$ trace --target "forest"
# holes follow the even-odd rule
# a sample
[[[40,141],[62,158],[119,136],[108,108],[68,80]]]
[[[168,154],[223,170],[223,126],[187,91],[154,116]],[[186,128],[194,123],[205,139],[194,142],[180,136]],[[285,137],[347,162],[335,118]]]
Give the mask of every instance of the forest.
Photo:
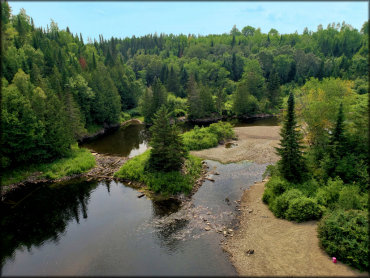
[[[344,22],[330,24],[325,28],[320,24],[315,32],[305,28],[302,33],[281,34],[275,28],[264,34],[259,27],[245,26],[240,30],[234,25],[229,33],[202,35],[149,34],[141,37],[105,38],[101,34],[98,41],[84,41],[82,34],[75,34],[68,27],[62,31],[52,19],[46,28],[36,26],[24,9],[14,16],[7,1],[1,3],[1,168],[7,177],[19,175],[22,181],[22,169],[43,171],[45,176],[53,179],[83,172],[95,166],[95,160],[88,150],[77,146],[78,140],[136,117],[151,127],[152,136],[150,144],[152,148],[125,163],[115,176],[146,183],[152,191],[169,193],[190,192],[202,169],[201,158],[189,154],[189,151],[210,148],[235,136],[231,123],[219,122],[203,128],[197,126],[184,134],[172,123],[183,120],[195,123],[199,121],[216,122],[221,119],[243,119],[261,114],[278,115],[282,120],[280,147],[276,149],[280,159],[276,164],[268,166],[265,175],[269,177],[262,199],[276,217],[298,222],[319,220],[318,231],[321,246],[327,253],[360,270],[368,270],[368,227],[369,153],[369,106],[368,81],[369,29],[366,21],[359,30]]]
[[[8,2],[1,2],[1,38],[2,134],[2,169],[36,162],[50,161],[70,155],[71,146],[82,136],[133,117],[143,116],[147,123],[152,123],[152,117],[161,105],[165,104],[173,118],[185,116],[191,120],[210,117],[216,118],[221,115],[242,117],[259,113],[278,113],[283,106],[283,100],[292,89],[301,92],[313,90],[309,87],[337,86],[343,90],[352,90],[359,99],[368,92],[368,21],[360,31],[345,23],[331,24],[324,28],[320,25],[315,31],[304,30],[303,34],[281,34],[273,28],[266,35],[258,28],[246,26],[239,30],[234,26],[228,34],[201,36],[194,35],[152,34],[140,37],[106,39],[101,35],[98,40],[84,42],[82,34],[75,34],[68,27],[62,31],[52,19],[46,29],[34,26],[33,20],[23,10],[17,15],[12,15]]]

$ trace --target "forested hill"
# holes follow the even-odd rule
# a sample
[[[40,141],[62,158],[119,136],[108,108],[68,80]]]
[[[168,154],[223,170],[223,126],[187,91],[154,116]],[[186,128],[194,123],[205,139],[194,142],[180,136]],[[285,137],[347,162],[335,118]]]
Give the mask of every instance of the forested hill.
[[[235,27],[227,34],[202,36],[156,34],[122,39],[116,38],[106,39],[100,36],[99,41],[84,42],[81,34],[73,34],[72,29],[60,30],[53,20],[46,29],[34,26],[33,20],[22,10],[18,15],[12,15],[8,2],[1,2],[1,47],[2,113],[1,117],[2,131],[2,166],[7,167],[24,163],[49,160],[66,155],[72,143],[82,136],[104,126],[118,123],[131,116],[143,115],[146,122],[150,122],[153,114],[162,104],[166,104],[173,116],[187,116],[192,119],[221,115],[249,115],[263,112],[272,113],[281,109],[282,98],[291,90],[302,85],[312,77],[320,79],[329,77],[353,80],[353,90],[360,94],[367,93],[368,57],[368,21],[359,32],[346,23],[329,25],[326,29],[319,26],[316,32],[304,30],[303,34],[281,34],[273,28],[266,35],[258,28],[247,26],[240,31]]]

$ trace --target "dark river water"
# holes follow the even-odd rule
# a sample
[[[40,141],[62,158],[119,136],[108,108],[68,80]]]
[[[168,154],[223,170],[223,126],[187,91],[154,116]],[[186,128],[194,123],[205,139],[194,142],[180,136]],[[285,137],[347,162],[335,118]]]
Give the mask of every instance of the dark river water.
[[[223,235],[217,232],[224,229],[235,228],[238,211],[237,202],[241,197],[243,191],[261,178],[267,164],[261,165],[249,162],[226,164],[206,160],[209,170],[217,171],[220,175],[210,175],[216,182],[206,180],[189,202],[182,206],[175,200],[160,201],[150,200],[145,197],[139,198],[136,190],[120,182],[95,182],[75,181],[63,184],[26,187],[11,193],[1,204],[2,217],[1,224],[1,249],[2,275],[167,275],[233,275],[237,274],[220,245]],[[140,125],[126,127],[88,144],[88,147],[102,153],[133,156],[145,151],[147,140],[145,128]],[[212,227],[210,231],[205,230],[206,226]]]

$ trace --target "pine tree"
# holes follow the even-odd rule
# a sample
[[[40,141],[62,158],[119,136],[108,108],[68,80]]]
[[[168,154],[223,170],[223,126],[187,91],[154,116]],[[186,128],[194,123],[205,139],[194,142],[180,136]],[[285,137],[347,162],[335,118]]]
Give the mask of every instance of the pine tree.
[[[339,109],[336,124],[334,129],[331,135],[330,140],[328,151],[328,158],[324,163],[324,167],[326,172],[328,176],[333,177],[339,176],[342,177],[346,174],[341,171],[342,170],[337,169],[339,164],[341,163],[341,159],[345,156],[346,152],[346,138],[344,132],[344,123],[343,106],[341,102]]]
[[[272,108],[280,105],[280,89],[279,78],[275,69],[274,69],[270,72],[267,87],[268,97],[271,103]]]
[[[96,60],[94,52],[93,53],[93,58],[92,56],[93,60],[93,69],[96,69]]]
[[[189,119],[194,119],[201,118],[203,115],[202,106],[200,105],[201,103],[200,95],[198,87],[194,77],[194,75],[191,75],[188,82],[187,86],[188,94],[187,92],[188,98],[188,107],[189,105],[188,111],[188,115]]]
[[[341,103],[339,107],[339,109],[336,124],[334,131],[331,138],[331,145],[337,144],[343,146],[345,140],[344,131],[344,119],[343,108],[343,104]]]
[[[159,108],[167,103],[167,93],[160,80],[160,79],[156,77],[154,81],[154,83],[152,87],[153,95],[153,114],[158,111]]]
[[[168,111],[163,105],[154,116],[154,123],[150,130],[151,130],[152,136],[150,143],[151,147],[152,147],[147,167],[153,171],[163,171],[161,172],[179,171],[183,163],[185,157],[187,157],[187,151],[184,145],[178,128],[175,124],[171,125],[170,122]]]
[[[170,71],[168,78],[167,87],[169,92],[171,92],[175,93],[176,96],[180,96],[179,87],[179,80],[178,76],[176,72],[173,68],[172,65]]]
[[[288,109],[284,124],[281,131],[280,136],[281,134],[280,148],[276,148],[279,155],[280,155],[281,159],[278,164],[280,172],[284,178],[291,182],[301,182],[306,171],[306,167],[303,155],[301,141],[302,137],[297,128],[294,109],[294,97],[291,92],[288,99]]]

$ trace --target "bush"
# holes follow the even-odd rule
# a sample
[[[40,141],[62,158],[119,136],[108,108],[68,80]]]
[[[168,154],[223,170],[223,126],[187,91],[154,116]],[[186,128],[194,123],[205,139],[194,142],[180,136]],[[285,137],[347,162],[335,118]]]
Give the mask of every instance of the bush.
[[[330,179],[329,179],[326,186],[319,188],[316,194],[316,199],[318,203],[319,204],[329,208],[331,208],[335,205],[338,200],[339,196],[339,192],[340,192],[343,186],[343,183],[341,179],[338,178],[334,180]]]
[[[200,128],[196,125],[193,130],[187,132],[182,135],[183,136],[184,144],[188,150],[198,150],[210,148],[214,147],[218,145],[218,140],[216,135],[209,132],[208,132],[206,128]]]
[[[319,219],[322,215],[324,211],[323,207],[317,204],[316,200],[307,197],[301,196],[303,197],[296,198],[292,200],[289,202],[289,206],[285,214],[287,220],[292,220],[297,222],[301,222],[311,220]]]
[[[284,218],[286,212],[289,207],[290,204],[294,199],[302,197],[303,195],[301,191],[297,189],[291,189],[281,194],[283,195],[278,196],[271,205],[271,209],[275,216],[279,217],[280,218]]]
[[[125,112],[129,114],[131,118],[138,117],[138,116],[142,116],[140,112],[140,109],[137,107],[126,111]]]
[[[339,194],[338,203],[338,207],[345,210],[355,209],[363,209],[362,198],[359,188],[356,186],[351,185],[343,187]]]
[[[270,204],[274,200],[274,196],[271,189],[269,188],[265,188],[262,198],[262,201],[266,204]]]
[[[315,196],[317,191],[319,187],[319,185],[317,181],[314,179],[312,178],[296,186],[305,196],[309,197],[313,197]]]
[[[286,180],[281,177],[277,176],[276,177],[274,176],[266,183],[266,187],[271,189],[272,194],[278,196],[282,194],[289,188],[289,184]]]
[[[265,190],[262,197],[262,201],[267,204],[272,205],[272,204],[276,198],[277,197],[284,193],[289,187],[290,186],[288,182],[284,179],[279,176],[272,176],[270,180],[266,183],[265,188]]]
[[[148,186],[152,191],[164,194],[164,195],[171,194],[175,194],[181,192],[189,193],[191,190],[195,181],[200,175],[202,168],[201,159],[191,155],[189,157],[184,163],[185,173],[181,173],[180,171],[164,172],[151,172],[145,171],[145,166],[147,163],[150,156],[150,149],[145,152],[131,159],[122,166],[120,170],[115,173],[114,176],[119,178],[141,182]]]
[[[321,245],[330,256],[335,256],[341,261],[362,270],[367,270],[369,267],[369,245],[368,224],[367,211],[352,210],[346,211],[339,209],[329,213],[319,222],[318,229],[318,234]]]
[[[223,140],[233,138],[231,137],[235,136],[231,123],[219,122],[210,125],[209,127],[205,127],[199,128],[199,126],[195,126],[193,130],[186,132],[182,135],[184,140],[184,143],[188,150],[198,150],[210,148],[217,146],[219,142]]]
[[[265,172],[264,172],[262,176],[265,180],[266,177],[279,176],[280,172],[279,174],[278,167],[275,165],[268,165],[266,168]]]
[[[219,141],[227,139],[232,139],[235,135],[234,130],[233,132],[233,127],[230,123],[226,122],[217,122],[219,123],[214,123],[209,126],[209,132],[210,132],[217,135],[218,142]]]

